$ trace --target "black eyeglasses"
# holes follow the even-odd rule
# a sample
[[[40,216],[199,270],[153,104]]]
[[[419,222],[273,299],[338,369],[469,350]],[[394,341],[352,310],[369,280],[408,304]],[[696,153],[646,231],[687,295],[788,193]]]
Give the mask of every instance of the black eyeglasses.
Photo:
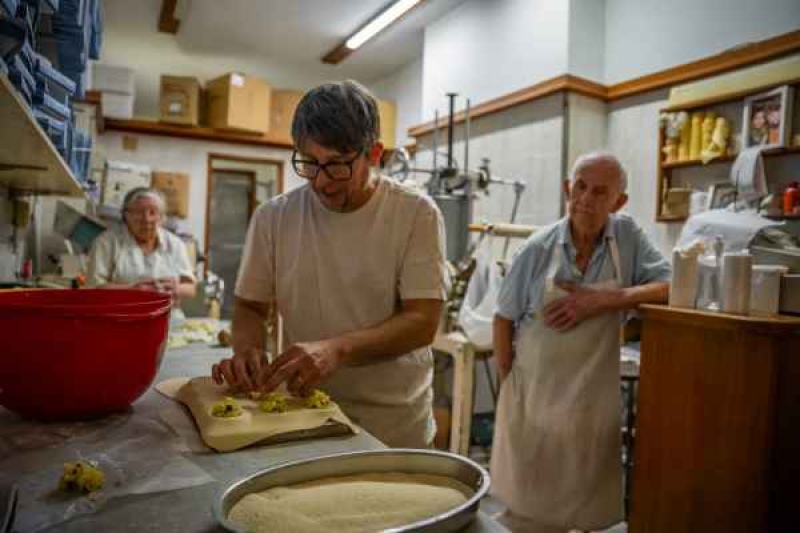
[[[306,159],[295,150],[292,156],[292,165],[297,175],[303,178],[311,180],[315,179],[318,175],[320,171],[324,169],[327,175],[331,180],[338,181],[344,181],[349,180],[352,176],[352,171],[354,163],[364,154],[360,151],[357,155],[350,160],[341,162],[337,161],[321,164],[315,160]]]

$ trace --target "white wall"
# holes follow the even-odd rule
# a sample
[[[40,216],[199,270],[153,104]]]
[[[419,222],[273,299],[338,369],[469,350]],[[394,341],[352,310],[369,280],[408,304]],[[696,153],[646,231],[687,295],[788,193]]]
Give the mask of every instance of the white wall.
[[[289,190],[304,182],[294,174],[290,163],[291,151],[282,149],[253,147],[211,142],[169,138],[145,135],[134,135],[138,140],[138,147],[134,152],[122,148],[122,139],[126,135],[118,132],[107,132],[101,138],[108,160],[118,160],[147,165],[156,170],[182,172],[190,174],[190,191],[189,214],[186,227],[200,242],[204,242],[205,232],[205,214],[207,190],[208,158],[209,153],[280,160],[284,161],[284,190]]]
[[[136,90],[135,115],[142,117],[157,117],[161,74],[195,76],[203,82],[234,70],[238,70],[264,78],[275,88],[308,89],[326,80],[330,75],[324,64],[313,68],[288,65],[260,55],[244,56],[197,54],[181,45],[180,31],[177,36],[157,32],[157,22],[162,0],[136,0],[134,9],[132,2],[117,0],[104,2],[105,26],[101,63],[130,66],[136,70]]]
[[[492,176],[523,181],[527,186],[522,196],[516,222],[522,224],[540,225],[555,221],[559,217],[560,183],[562,156],[563,101],[561,95],[555,95],[509,110],[476,119],[471,125],[470,158],[470,169],[476,169],[481,163],[481,158],[489,157]],[[492,184],[489,196],[479,193],[475,205],[475,221],[508,222],[514,198],[513,187]],[[432,134],[420,138],[420,148],[415,163],[418,168],[432,168]],[[463,128],[457,127],[454,134],[454,158],[460,169],[463,165]],[[440,166],[444,164],[444,155],[437,161]],[[421,174],[416,176],[419,180],[428,179]],[[443,153],[447,150],[440,144],[439,151]]]
[[[683,224],[677,223],[659,223],[655,222],[657,189],[657,167],[659,159],[658,146],[658,120],[659,110],[666,105],[667,91],[659,91],[609,104],[607,146],[620,160],[628,172],[629,180],[628,188],[629,202],[624,210],[632,215],[659,247],[662,253],[669,255],[680,234]]]
[[[422,92],[422,58],[418,58],[403,67],[391,75],[369,83],[369,87],[378,98],[394,101],[397,109],[396,142],[397,146],[403,146],[412,140],[407,134],[408,129],[421,122]]]
[[[605,24],[606,0],[570,0],[568,34],[568,63],[567,72],[571,74],[602,83],[605,78]]]
[[[569,93],[568,101],[567,159],[565,169],[569,170],[579,156],[589,152],[605,148],[607,144],[608,116],[608,107],[605,102],[578,94]]]
[[[605,45],[605,62],[606,82],[612,84],[722,52],[732,47],[751,41],[758,41],[800,29],[800,0],[606,0]]]
[[[564,73],[567,68],[568,0],[468,0],[443,18],[426,27],[423,62],[423,74],[422,121],[433,119],[435,108],[446,112],[446,92],[456,92],[477,104]]]

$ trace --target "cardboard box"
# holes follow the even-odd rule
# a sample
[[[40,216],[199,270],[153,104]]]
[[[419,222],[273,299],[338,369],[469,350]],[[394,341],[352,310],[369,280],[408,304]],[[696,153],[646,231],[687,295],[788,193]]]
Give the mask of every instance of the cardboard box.
[[[163,75],[161,79],[160,100],[160,122],[192,126],[200,125],[200,116],[201,84],[195,77],[182,77]]]
[[[231,73],[206,83],[207,110],[209,126],[214,128],[259,133],[268,133],[270,125],[271,87],[264,81],[255,77],[237,73]]]
[[[105,117],[121,119],[129,119],[133,118],[134,110],[134,100],[135,96],[131,94],[116,93],[110,92],[103,92],[101,97],[102,101],[102,109]]]
[[[395,133],[397,121],[397,115],[395,103],[391,101],[379,100],[378,104],[381,126],[381,131],[380,138],[384,145],[384,149],[392,149],[396,148],[396,135]]]
[[[101,201],[103,205],[117,210],[121,208],[124,197],[131,189],[138,187],[149,187],[151,182],[151,172],[149,167],[135,164],[117,161],[106,161],[105,174],[103,181]]]
[[[92,89],[97,91],[133,95],[135,94],[135,71],[131,68],[98,63],[93,65],[92,70]]]
[[[273,90],[271,96],[270,127],[270,135],[276,140],[281,142],[292,143],[291,128],[295,111],[304,94],[302,91],[294,90]]]
[[[167,216],[175,216],[181,218],[188,218],[189,191],[189,184],[190,178],[188,174],[173,172],[168,172],[154,171],[152,175],[152,187],[160,191],[165,196]]]

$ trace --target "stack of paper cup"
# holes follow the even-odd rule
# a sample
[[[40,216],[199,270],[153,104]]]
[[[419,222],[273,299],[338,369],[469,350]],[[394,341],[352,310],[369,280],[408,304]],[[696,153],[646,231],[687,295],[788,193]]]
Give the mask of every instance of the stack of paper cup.
[[[694,308],[698,282],[698,266],[696,253],[686,253],[676,248],[673,252],[672,265],[672,278],[669,293],[669,304],[671,307]]]
[[[751,284],[751,293],[750,310],[751,314],[759,314],[773,315],[779,313],[780,295],[782,276],[789,272],[789,268],[781,265],[754,265],[753,270]]]
[[[721,286],[722,300],[721,310],[726,313],[739,314],[748,314],[750,306],[750,295],[752,268],[752,256],[747,252],[739,252],[735,253],[725,253],[723,257]]]

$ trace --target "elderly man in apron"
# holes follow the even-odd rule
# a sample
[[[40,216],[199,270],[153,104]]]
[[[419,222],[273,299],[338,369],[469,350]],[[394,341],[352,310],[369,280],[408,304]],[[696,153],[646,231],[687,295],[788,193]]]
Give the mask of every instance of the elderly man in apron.
[[[304,185],[268,201],[252,217],[236,287],[233,329],[234,356],[215,365],[212,372],[216,382],[268,392],[284,382],[293,394],[306,395],[318,386],[330,394],[352,419],[390,447],[428,447],[436,430],[432,415],[433,360],[430,345],[436,332],[445,292],[444,230],[441,214],[431,199],[372,171],[382,153],[378,108],[375,99],[355,81],[321,85],[304,96],[294,115],[292,133],[296,149],[291,161],[296,174],[307,181]],[[284,351],[268,365],[265,356],[264,323],[275,311],[282,316]]]
[[[622,520],[622,483],[620,434],[619,331],[621,312],[642,303],[666,301],[671,267],[630,217],[616,213],[626,202],[627,174],[613,154],[598,152],[579,157],[564,188],[568,202],[568,216],[533,235],[518,252],[500,291],[494,325],[494,350],[502,383],[499,399],[491,466],[493,492],[507,508],[500,518],[513,532],[567,532],[571,530],[593,531],[606,528]]]

